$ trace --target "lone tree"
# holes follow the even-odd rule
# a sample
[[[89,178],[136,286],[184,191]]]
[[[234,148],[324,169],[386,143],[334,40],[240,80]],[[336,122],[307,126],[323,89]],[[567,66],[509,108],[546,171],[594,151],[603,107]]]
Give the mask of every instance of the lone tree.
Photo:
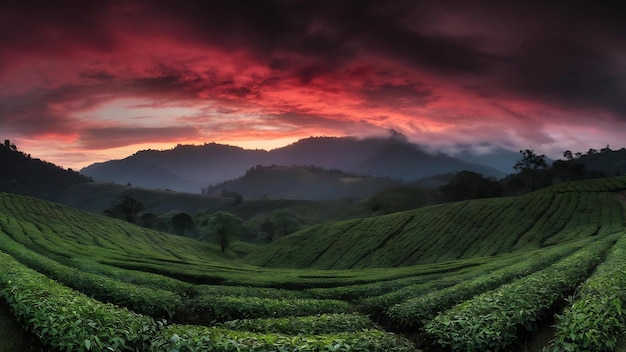
[[[229,246],[231,238],[239,235],[243,225],[243,221],[231,213],[226,211],[219,211],[214,214],[209,221],[209,224],[213,233],[217,236],[222,252]]]
[[[143,203],[130,196],[125,196],[123,201],[119,204],[116,205],[111,208],[104,210],[105,215],[126,220],[127,221],[133,223],[137,222],[137,214],[145,209]]]
[[[531,190],[535,191],[536,187],[536,175],[540,169],[544,169],[548,167],[548,165],[545,159],[547,157],[544,155],[539,155],[535,154],[533,150],[528,149],[524,150],[519,150],[523,158],[514,165],[514,169],[520,171],[522,175],[526,174],[530,176],[531,182]]]

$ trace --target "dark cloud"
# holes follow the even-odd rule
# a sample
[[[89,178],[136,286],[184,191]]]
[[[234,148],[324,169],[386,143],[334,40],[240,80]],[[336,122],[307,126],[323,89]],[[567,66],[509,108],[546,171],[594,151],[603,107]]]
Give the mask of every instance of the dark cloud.
[[[565,106],[600,109],[607,109],[626,119],[626,73],[616,60],[621,58],[611,57],[604,48],[588,45],[565,38],[531,38],[522,44],[513,64],[513,75],[508,83],[510,89],[539,100],[561,104]]]
[[[422,84],[416,83],[392,84],[386,83],[381,85],[366,85],[362,92],[365,96],[366,100],[366,105],[373,105],[377,106],[390,104],[397,107],[410,106],[421,106],[434,101],[439,100],[435,93]]]
[[[410,137],[436,140],[507,139],[552,145],[587,128],[601,126],[608,135],[619,129],[626,116],[626,22],[620,9],[610,4],[584,1],[470,1],[456,0],[428,1],[299,0],[211,1],[130,0],[94,1],[71,0],[49,1],[23,0],[0,3],[0,122],[2,129],[28,137],[57,133],[79,137],[78,148],[103,148],[141,141],[175,141],[188,132],[188,138],[204,138],[199,131],[245,131],[255,138],[271,131],[279,139],[321,131],[343,135],[397,127]],[[135,99],[137,104],[123,107],[138,110],[122,115],[152,127],[124,127],[123,117],[106,116],[122,126],[108,126],[93,112],[120,111],[121,101]],[[158,129],[149,117],[158,115],[165,125],[183,121],[194,127]],[[171,121],[162,116],[163,109],[172,109]],[[497,126],[499,133],[485,132],[491,126]],[[592,141],[604,139],[596,133]]]

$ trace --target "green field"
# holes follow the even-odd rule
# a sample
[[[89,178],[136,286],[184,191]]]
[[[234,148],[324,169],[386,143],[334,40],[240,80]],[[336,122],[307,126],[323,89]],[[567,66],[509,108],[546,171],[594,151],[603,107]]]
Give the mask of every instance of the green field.
[[[222,254],[218,245],[162,233],[33,198],[0,193],[0,296],[9,305],[12,315],[47,347],[62,351],[341,351],[506,351],[532,339],[535,332],[553,324],[555,328],[540,345],[551,351],[615,351],[622,342],[618,337],[626,331],[626,273],[625,176],[558,185],[523,196],[469,201],[439,205],[382,216],[319,224],[255,249],[241,260],[231,253]]]

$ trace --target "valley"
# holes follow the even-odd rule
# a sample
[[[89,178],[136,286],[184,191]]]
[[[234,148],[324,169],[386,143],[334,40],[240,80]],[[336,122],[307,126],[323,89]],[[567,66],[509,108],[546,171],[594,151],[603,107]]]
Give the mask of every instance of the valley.
[[[561,184],[520,196],[449,203],[375,217],[350,219],[313,226],[268,244],[247,246],[240,256],[221,252],[217,244],[167,234],[37,199],[5,193],[0,196],[1,295],[19,321],[36,334],[46,346],[62,350],[212,351],[249,350],[255,351],[300,350],[436,351],[447,348],[462,351],[506,350],[518,345],[546,321],[555,321],[556,330],[545,345],[549,350],[594,343],[614,350],[623,322],[616,312],[626,301],[621,289],[626,283],[621,252],[626,250],[624,193],[626,189],[626,177],[613,177]],[[594,336],[570,334],[572,324],[580,324],[583,315],[585,324],[598,325],[594,317],[602,317],[602,329]],[[592,300],[593,306],[580,304]]]

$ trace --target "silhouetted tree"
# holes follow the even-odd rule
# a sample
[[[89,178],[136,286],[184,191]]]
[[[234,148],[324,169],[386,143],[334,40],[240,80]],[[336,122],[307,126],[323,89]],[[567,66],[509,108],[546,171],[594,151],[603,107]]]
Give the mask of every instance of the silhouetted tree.
[[[132,223],[137,223],[137,214],[143,210],[144,210],[144,206],[141,202],[130,196],[125,196],[123,201],[119,204],[116,205],[111,208],[105,210],[104,213],[105,215],[117,218],[122,218],[122,219]]]
[[[536,187],[536,175],[539,170],[549,167],[545,159],[547,157],[544,155],[539,155],[535,154],[533,150],[527,149],[525,150],[520,150],[520,154],[522,155],[522,159],[516,162],[513,169],[520,171],[521,175],[528,174],[531,180],[531,190],[535,191]]]
[[[212,232],[217,236],[222,252],[229,246],[231,238],[239,235],[243,225],[243,221],[231,213],[226,211],[219,211],[212,215],[209,223]]]
[[[220,196],[224,197],[228,197],[233,199],[235,205],[236,205],[240,204],[243,200],[243,196],[240,193],[226,189],[222,189],[220,193]]]
[[[196,228],[196,224],[193,218],[188,214],[184,212],[180,212],[171,217],[171,222],[172,228],[175,234],[181,236],[185,235],[186,233],[193,232]]]
[[[570,150],[566,150],[563,154],[564,157],[568,160],[572,160],[574,157],[571,151]]]
[[[274,223],[270,221],[269,217],[266,217],[262,224],[261,222],[260,229],[260,231],[266,234],[269,242],[272,242],[274,237],[275,232],[275,228]]]
[[[274,224],[274,234],[279,237],[285,236],[294,232],[298,229],[300,225],[295,216],[291,213],[287,211],[283,210],[279,210],[273,213],[272,220]]]
[[[455,201],[471,199],[475,199],[493,197],[498,197],[502,195],[502,187],[496,179],[484,177],[483,175],[469,171],[461,171],[454,176],[447,184],[440,187],[439,191],[443,193],[444,197],[447,201]]]

